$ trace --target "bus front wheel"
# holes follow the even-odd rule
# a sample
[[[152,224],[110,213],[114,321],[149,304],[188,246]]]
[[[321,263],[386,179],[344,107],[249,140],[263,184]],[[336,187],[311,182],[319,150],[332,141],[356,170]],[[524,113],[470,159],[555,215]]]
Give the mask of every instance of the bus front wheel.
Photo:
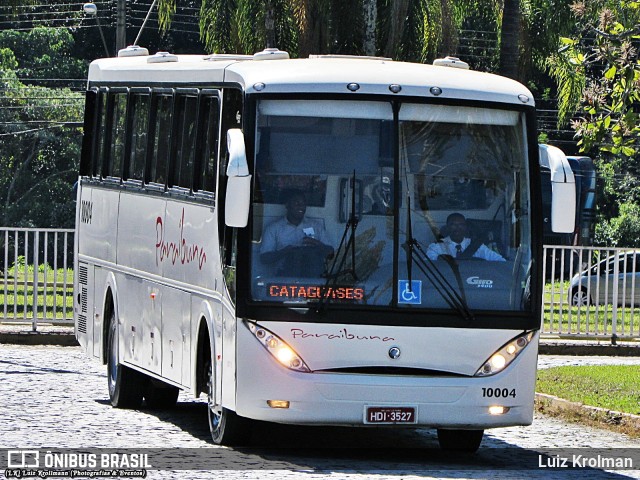
[[[484,430],[460,430],[438,429],[437,434],[440,447],[444,450],[449,450],[463,452],[468,452],[472,453],[477,451],[482,441]]]
[[[208,415],[209,425],[212,439],[214,443],[219,445],[234,446],[244,445],[248,443],[250,435],[250,429],[249,420],[239,416],[234,412],[223,407],[215,402],[215,383],[212,365],[209,363],[206,367],[207,371]]]
[[[118,352],[117,323],[113,311],[110,317],[107,346],[108,350],[107,368],[108,372],[108,386],[110,402],[114,407],[121,408],[138,408],[142,405],[143,396],[144,376],[141,374],[123,365],[118,362]]]

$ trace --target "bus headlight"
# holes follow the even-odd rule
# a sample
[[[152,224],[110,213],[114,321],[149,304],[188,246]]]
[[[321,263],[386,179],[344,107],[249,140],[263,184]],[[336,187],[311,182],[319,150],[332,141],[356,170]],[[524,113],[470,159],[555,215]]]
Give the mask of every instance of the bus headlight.
[[[311,372],[308,367],[297,353],[281,339],[270,331],[251,322],[245,322],[245,323],[254,336],[277,361],[284,366],[292,370],[303,372]]]
[[[502,347],[489,358],[475,374],[475,376],[488,376],[493,375],[505,369],[523,350],[530,342],[534,336],[534,332],[527,332],[515,338]]]

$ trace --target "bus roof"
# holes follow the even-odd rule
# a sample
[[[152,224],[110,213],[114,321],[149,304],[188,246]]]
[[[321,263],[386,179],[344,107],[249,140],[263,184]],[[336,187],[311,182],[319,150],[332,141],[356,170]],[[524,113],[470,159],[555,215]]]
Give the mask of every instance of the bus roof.
[[[159,56],[140,56],[102,59],[91,62],[89,73],[89,85],[149,85],[158,86],[219,85],[225,83],[239,84],[249,93],[260,91],[264,93],[343,93],[353,95],[390,95],[475,100],[533,106],[534,102],[531,92],[521,84],[508,78],[486,73],[456,68],[361,57],[340,58],[331,56],[303,59],[254,60],[249,56],[168,55],[166,61],[158,60]],[[397,93],[391,93],[389,85],[399,85],[402,89]],[[357,90],[351,91],[346,87],[350,84],[358,84]]]

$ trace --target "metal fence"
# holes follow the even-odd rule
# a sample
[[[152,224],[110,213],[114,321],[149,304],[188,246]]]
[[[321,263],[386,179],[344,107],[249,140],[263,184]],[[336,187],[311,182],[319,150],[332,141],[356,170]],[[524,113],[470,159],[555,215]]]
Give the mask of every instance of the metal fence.
[[[547,333],[579,337],[608,338],[614,343],[619,339],[640,338],[640,250],[632,250],[620,248],[585,247],[564,247],[544,246],[544,276],[546,280],[544,290],[542,322],[542,332]]]
[[[31,323],[33,331],[36,331],[38,323],[73,324],[73,261],[74,229],[64,229],[6,228],[0,226],[0,251],[4,253],[0,258],[0,272],[2,272],[3,284],[0,291],[2,298],[1,323]]]
[[[567,247],[545,246],[543,269],[545,280],[542,320],[542,333],[581,338],[607,338],[614,342],[619,339],[640,338],[640,250],[591,247]],[[73,324],[73,261],[74,229],[0,228],[0,270],[3,282],[0,292],[2,299],[0,323],[31,323],[33,331],[37,330],[38,323]]]

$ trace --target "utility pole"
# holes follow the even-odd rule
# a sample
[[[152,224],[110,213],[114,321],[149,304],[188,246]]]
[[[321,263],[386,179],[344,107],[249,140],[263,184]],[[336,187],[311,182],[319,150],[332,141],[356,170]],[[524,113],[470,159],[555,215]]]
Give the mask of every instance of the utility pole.
[[[117,0],[116,30],[116,57],[118,51],[122,49],[126,48],[127,44],[126,35],[126,0]]]

